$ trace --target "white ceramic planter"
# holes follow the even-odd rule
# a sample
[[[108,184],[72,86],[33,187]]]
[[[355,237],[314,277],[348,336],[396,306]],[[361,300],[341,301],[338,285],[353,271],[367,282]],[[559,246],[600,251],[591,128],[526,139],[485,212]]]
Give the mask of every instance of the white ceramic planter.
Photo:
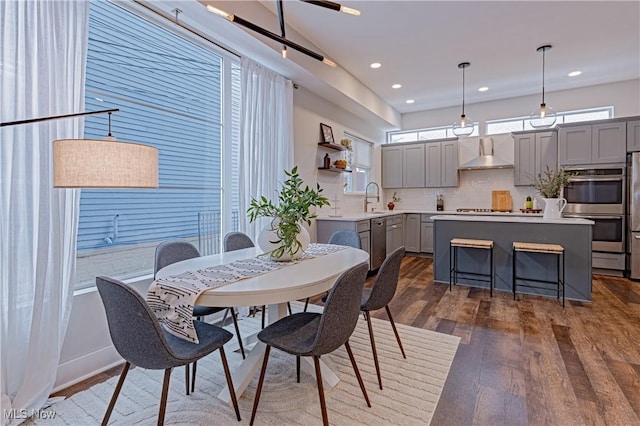
[[[258,246],[266,253],[271,253],[281,245],[272,242],[279,240],[271,224],[270,224],[263,228],[258,237]],[[310,244],[310,236],[305,227],[301,225],[301,231],[297,239],[302,245],[301,249],[292,256],[286,250],[282,257],[276,258],[271,256],[272,259],[279,261],[288,261],[295,260],[303,254]]]

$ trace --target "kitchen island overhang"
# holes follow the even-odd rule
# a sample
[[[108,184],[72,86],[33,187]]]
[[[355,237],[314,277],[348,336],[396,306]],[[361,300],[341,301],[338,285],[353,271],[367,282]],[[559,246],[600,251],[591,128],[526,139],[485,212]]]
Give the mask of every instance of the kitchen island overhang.
[[[592,271],[592,220],[567,218],[551,220],[535,217],[437,215],[432,217],[434,224],[434,282],[449,284],[449,244],[452,238],[482,239],[494,241],[494,290],[512,292],[512,245],[513,241],[558,244],[565,248],[565,295],[568,300],[591,301]],[[524,253],[518,256],[518,275],[555,281],[557,272],[554,257],[539,253]],[[485,272],[489,270],[489,254],[481,250],[460,250],[458,254],[458,263],[466,272]],[[518,293],[535,294],[556,297],[556,290],[532,289],[519,289]],[[465,275],[459,275],[457,284],[488,288],[488,284],[462,278]]]

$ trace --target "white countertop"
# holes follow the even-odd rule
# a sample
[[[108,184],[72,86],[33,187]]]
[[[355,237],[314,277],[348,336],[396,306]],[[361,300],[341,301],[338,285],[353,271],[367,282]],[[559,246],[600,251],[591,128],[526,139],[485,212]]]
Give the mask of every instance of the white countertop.
[[[480,215],[487,217],[542,217],[542,213],[522,213],[518,211],[510,212],[458,212],[454,210],[446,211],[420,210],[396,210],[390,211],[387,210],[370,213],[371,212],[366,213],[362,212],[345,214],[341,216],[331,216],[323,215],[316,218],[317,220],[336,221],[353,221],[366,220],[378,217],[385,217],[402,214],[420,214],[443,215],[479,216]]]
[[[436,215],[431,217],[432,220],[464,221],[485,222],[504,222],[527,223],[552,224],[575,225],[593,225],[594,221],[578,218],[545,219],[540,216],[532,217],[528,214],[526,214],[529,218],[522,215],[515,216],[517,215],[502,214],[504,215],[475,215],[471,216],[467,215]]]

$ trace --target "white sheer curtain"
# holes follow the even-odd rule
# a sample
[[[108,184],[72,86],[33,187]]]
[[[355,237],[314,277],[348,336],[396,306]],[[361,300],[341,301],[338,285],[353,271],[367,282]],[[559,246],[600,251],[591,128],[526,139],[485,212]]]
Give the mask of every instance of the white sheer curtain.
[[[268,219],[259,220],[249,225],[246,214],[251,198],[266,197],[275,201],[276,194],[286,177],[284,171],[293,168],[293,89],[291,81],[243,57],[241,63],[242,86],[240,164],[240,195],[239,199],[240,217],[240,230],[248,234],[255,243],[260,230],[268,223]]]
[[[5,410],[32,410],[42,408],[53,386],[72,302],[79,202],[79,190],[54,189],[52,185],[51,144],[54,139],[83,137],[82,119],[65,119],[0,128],[0,320],[2,419],[0,423],[20,423],[20,419],[12,420]],[[0,70],[0,122],[84,111],[84,88],[88,27],[89,2],[83,1],[0,1]]]

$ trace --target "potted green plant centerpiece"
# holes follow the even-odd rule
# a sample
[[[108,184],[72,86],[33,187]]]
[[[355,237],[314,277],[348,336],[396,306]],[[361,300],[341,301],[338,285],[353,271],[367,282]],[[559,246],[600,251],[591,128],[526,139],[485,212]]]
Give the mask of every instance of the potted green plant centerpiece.
[[[260,217],[268,217],[272,218],[270,225],[263,229],[258,239],[259,247],[268,252],[272,259],[286,261],[295,259],[302,255],[310,240],[309,234],[301,223],[311,224],[311,219],[317,216],[311,207],[320,207],[330,204],[328,199],[322,195],[323,190],[318,183],[316,189],[312,189],[307,186],[302,187],[303,182],[298,173],[297,165],[290,171],[285,171],[287,178],[278,194],[278,200],[277,204],[263,196],[259,199],[252,198],[247,212],[251,223]]]
[[[534,183],[534,188],[538,190],[544,201],[545,205],[543,216],[544,219],[559,219],[563,210],[567,202],[565,198],[559,198],[563,187],[567,185],[572,174],[567,172],[562,167],[552,171],[547,164],[545,172],[538,175]]]

